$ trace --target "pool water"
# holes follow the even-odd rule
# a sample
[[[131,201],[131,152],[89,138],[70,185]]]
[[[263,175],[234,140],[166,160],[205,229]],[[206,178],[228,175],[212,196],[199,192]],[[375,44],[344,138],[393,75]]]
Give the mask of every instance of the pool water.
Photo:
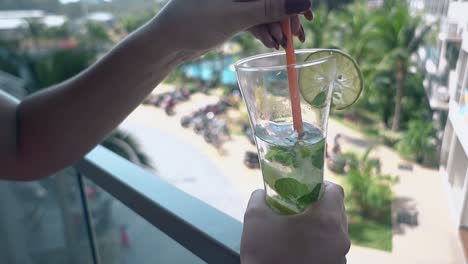
[[[236,75],[232,65],[234,62],[233,56],[227,56],[222,60],[207,60],[197,61],[192,63],[186,64],[182,67],[182,71],[189,77],[200,79],[206,81],[210,81],[215,79],[215,75],[221,73],[221,83],[225,85],[236,85],[237,81]]]

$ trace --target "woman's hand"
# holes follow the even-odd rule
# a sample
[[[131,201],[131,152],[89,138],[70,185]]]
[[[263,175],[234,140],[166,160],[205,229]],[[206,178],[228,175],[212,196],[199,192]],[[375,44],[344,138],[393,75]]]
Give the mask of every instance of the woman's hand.
[[[266,47],[271,48],[279,49],[279,45],[286,49],[286,44],[287,42],[286,37],[283,33],[280,22],[273,22],[264,24],[257,25],[247,30],[253,35],[263,43]],[[294,15],[290,17],[291,23],[292,33],[303,43],[305,40],[305,33],[303,27],[300,22],[298,15]],[[312,10],[307,10],[303,15],[310,21],[313,19]]]
[[[166,32],[165,36],[170,40],[171,45],[183,52],[193,52],[197,54],[203,53],[227,40],[240,31],[247,30],[263,42],[265,46],[272,48],[278,48],[286,42],[279,22],[291,15],[293,33],[303,42],[305,36],[297,15],[302,14],[310,20],[312,19],[311,4],[310,0],[191,0],[171,0],[150,23]]]
[[[244,219],[244,226],[241,244],[241,263],[246,264],[277,264],[291,263],[298,264],[346,264],[346,256],[350,247],[347,222],[343,201],[344,197],[343,189],[339,186],[326,181],[324,194],[321,200],[314,204],[303,213],[298,215],[286,216],[276,214],[268,207],[265,201],[265,194],[263,190],[257,190],[252,195],[247,208]]]

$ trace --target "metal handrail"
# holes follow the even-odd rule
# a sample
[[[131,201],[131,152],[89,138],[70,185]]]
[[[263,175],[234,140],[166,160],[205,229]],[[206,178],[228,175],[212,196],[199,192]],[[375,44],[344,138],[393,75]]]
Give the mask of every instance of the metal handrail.
[[[119,200],[146,220],[200,258],[208,263],[240,263],[240,241],[242,229],[242,223],[214,208],[174,187],[148,172],[99,145],[74,166],[77,170]]]

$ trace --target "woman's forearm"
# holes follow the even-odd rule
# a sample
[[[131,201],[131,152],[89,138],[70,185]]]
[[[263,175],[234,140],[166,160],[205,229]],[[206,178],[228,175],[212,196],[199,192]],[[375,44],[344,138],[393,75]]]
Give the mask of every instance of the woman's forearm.
[[[265,43],[279,42],[283,35],[278,22],[291,15],[310,11],[310,0],[287,0],[283,1],[265,0],[250,1],[210,0],[187,1],[183,0],[170,0],[154,19],[124,40],[103,58],[87,70],[72,79],[29,97],[20,104],[0,94],[0,152],[1,178],[28,180],[43,177],[78,160],[123,120],[174,67],[187,59],[193,58],[222,43],[238,32],[250,28],[255,35]],[[297,16],[293,16],[291,21],[296,21],[296,33],[300,31],[300,24]]]
[[[99,142],[129,114],[174,67],[184,61],[185,56],[182,52],[173,49],[168,34],[158,27],[157,21],[152,21],[124,40],[98,62],[82,73],[72,79],[33,95],[21,102],[17,111],[17,163],[14,169],[20,180],[27,180],[44,176],[77,160]]]

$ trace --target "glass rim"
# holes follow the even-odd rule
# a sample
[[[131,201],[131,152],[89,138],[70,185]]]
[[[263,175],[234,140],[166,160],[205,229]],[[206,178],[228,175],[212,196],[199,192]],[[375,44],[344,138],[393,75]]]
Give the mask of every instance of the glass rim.
[[[299,68],[297,69],[308,67],[322,63],[328,60],[332,55],[327,56],[306,62],[293,64],[285,64],[270,66],[245,66],[246,63],[256,60],[270,57],[279,56],[285,56],[286,52],[284,51],[275,51],[277,52],[272,52],[256,55],[241,59],[234,64],[235,71],[272,71],[283,70],[289,67]],[[299,49],[295,50],[295,54],[310,54],[325,50],[329,51],[329,49]]]

